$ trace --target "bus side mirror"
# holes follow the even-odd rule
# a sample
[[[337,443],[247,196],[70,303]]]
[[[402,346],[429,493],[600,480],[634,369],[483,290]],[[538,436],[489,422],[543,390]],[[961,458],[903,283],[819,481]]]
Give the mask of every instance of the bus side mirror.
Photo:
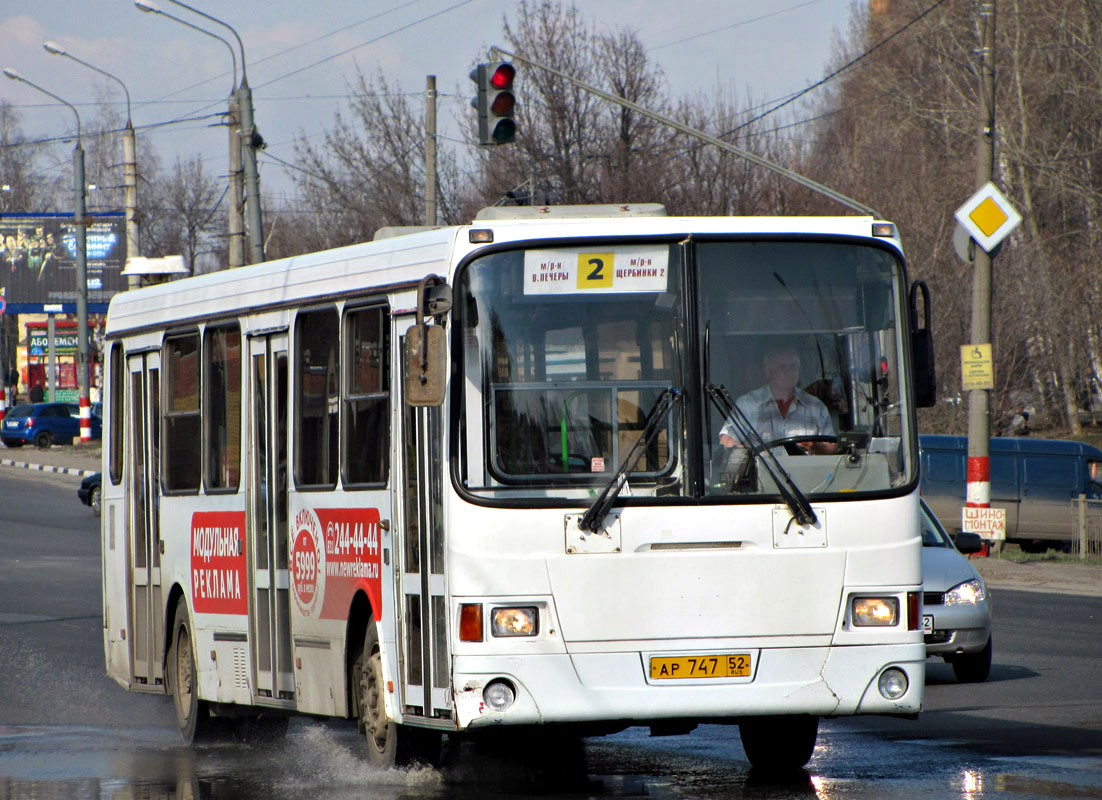
[[[912,361],[914,370],[915,403],[917,407],[933,407],[936,403],[936,382],[934,345],[930,323],[930,300],[928,287],[924,281],[917,280],[912,284],[910,295]],[[917,300],[918,294],[922,294],[923,317],[921,327],[919,321]]]
[[[444,400],[447,369],[446,334],[440,321],[451,307],[451,289],[439,276],[431,275],[423,279],[417,289],[417,324],[409,330],[406,337],[405,368],[406,376],[405,395],[406,403],[411,406],[440,406]],[[427,325],[425,316],[432,316],[437,324]]]
[[[412,406],[437,406],[443,404],[445,389],[446,338],[444,328],[438,325],[426,326],[418,325],[408,331],[406,339],[406,403]],[[422,362],[427,362],[426,368],[422,370]]]

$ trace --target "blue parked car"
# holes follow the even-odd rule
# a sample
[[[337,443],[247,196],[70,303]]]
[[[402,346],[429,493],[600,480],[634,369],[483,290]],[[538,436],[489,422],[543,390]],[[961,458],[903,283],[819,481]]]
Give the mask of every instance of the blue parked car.
[[[55,444],[70,444],[80,437],[79,405],[75,403],[53,402],[18,405],[11,409],[0,423],[0,442],[9,447],[20,447],[27,443],[43,449]],[[91,417],[91,435],[94,440],[102,437],[102,419],[94,413]]]

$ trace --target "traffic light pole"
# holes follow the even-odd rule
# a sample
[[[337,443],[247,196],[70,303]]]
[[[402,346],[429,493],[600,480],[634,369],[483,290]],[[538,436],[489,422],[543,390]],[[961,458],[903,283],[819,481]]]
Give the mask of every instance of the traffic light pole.
[[[643,116],[707,143],[775,173],[864,215],[880,218],[879,214],[872,208],[813,180],[708,134],[651,111],[622,97],[611,94],[578,80],[560,71],[510,52],[494,47],[490,51],[490,59],[496,59],[503,56],[555,75],[577,87],[607,101],[629,109]]]

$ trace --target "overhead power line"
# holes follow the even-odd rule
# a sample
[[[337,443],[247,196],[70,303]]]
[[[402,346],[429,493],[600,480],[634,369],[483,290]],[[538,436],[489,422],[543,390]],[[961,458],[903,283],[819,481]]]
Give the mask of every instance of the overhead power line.
[[[822,86],[872,54],[892,40],[916,24],[948,0],[938,0],[934,4],[923,11],[917,16],[873,46],[822,79],[803,90],[791,96],[782,102],[721,135],[721,138],[731,135],[780,109],[789,105],[810,92]]]

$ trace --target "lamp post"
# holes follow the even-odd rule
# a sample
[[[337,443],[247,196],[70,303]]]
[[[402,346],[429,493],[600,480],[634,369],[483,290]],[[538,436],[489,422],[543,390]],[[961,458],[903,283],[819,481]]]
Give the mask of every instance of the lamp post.
[[[87,225],[85,203],[84,152],[81,145],[81,125],[79,115],[75,107],[63,99],[30,81],[14,70],[6,68],[2,71],[10,79],[22,82],[65,105],[74,113],[77,123],[77,134],[73,157],[74,187],[74,226],[76,230],[76,285],[78,328],[78,366],[80,425],[80,440],[85,443],[91,441],[91,425],[89,395],[90,379],[86,262]]]
[[[263,146],[263,139],[255,128],[254,113],[251,90],[248,84],[245,54],[242,40],[234,28],[222,20],[178,0],[168,0],[174,4],[225,28],[233,34],[241,54],[242,78],[236,92],[241,123],[240,144],[243,160],[246,202],[245,206],[249,224],[248,228],[250,263],[258,263],[264,260],[263,235],[259,190],[259,179],[256,157],[256,150]],[[143,6],[152,5],[146,0],[134,0],[140,9],[146,10]]]
[[[231,56],[232,70],[232,82],[228,108],[229,150],[228,224],[228,266],[237,267],[245,264],[243,201],[243,175],[241,165],[242,144],[239,131],[241,126],[237,93],[236,54],[230,42],[223,37],[163,10],[148,0],[135,0],[135,6],[141,11],[163,16],[221,42],[226,46]]]
[[[63,46],[48,40],[43,46],[47,52],[65,57],[113,80],[121,86],[125,94],[127,105],[127,117],[123,140],[124,158],[124,202],[126,221],[127,258],[140,257],[140,235],[137,205],[137,194],[138,172],[135,131],[132,122],[131,98],[128,89],[123,81],[114,75],[71,54]],[[137,288],[140,284],[140,278],[132,276],[128,278],[128,288]]]
[[[261,263],[264,259],[262,220],[259,192],[259,179],[256,157],[257,148],[263,147],[263,139],[255,128],[254,113],[251,90],[248,84],[245,53],[242,40],[234,28],[222,20],[178,0],[168,0],[176,5],[224,27],[232,33],[237,42],[241,55],[242,78],[237,92],[239,109],[241,116],[241,142],[245,179],[246,207],[249,224],[250,263]]]

